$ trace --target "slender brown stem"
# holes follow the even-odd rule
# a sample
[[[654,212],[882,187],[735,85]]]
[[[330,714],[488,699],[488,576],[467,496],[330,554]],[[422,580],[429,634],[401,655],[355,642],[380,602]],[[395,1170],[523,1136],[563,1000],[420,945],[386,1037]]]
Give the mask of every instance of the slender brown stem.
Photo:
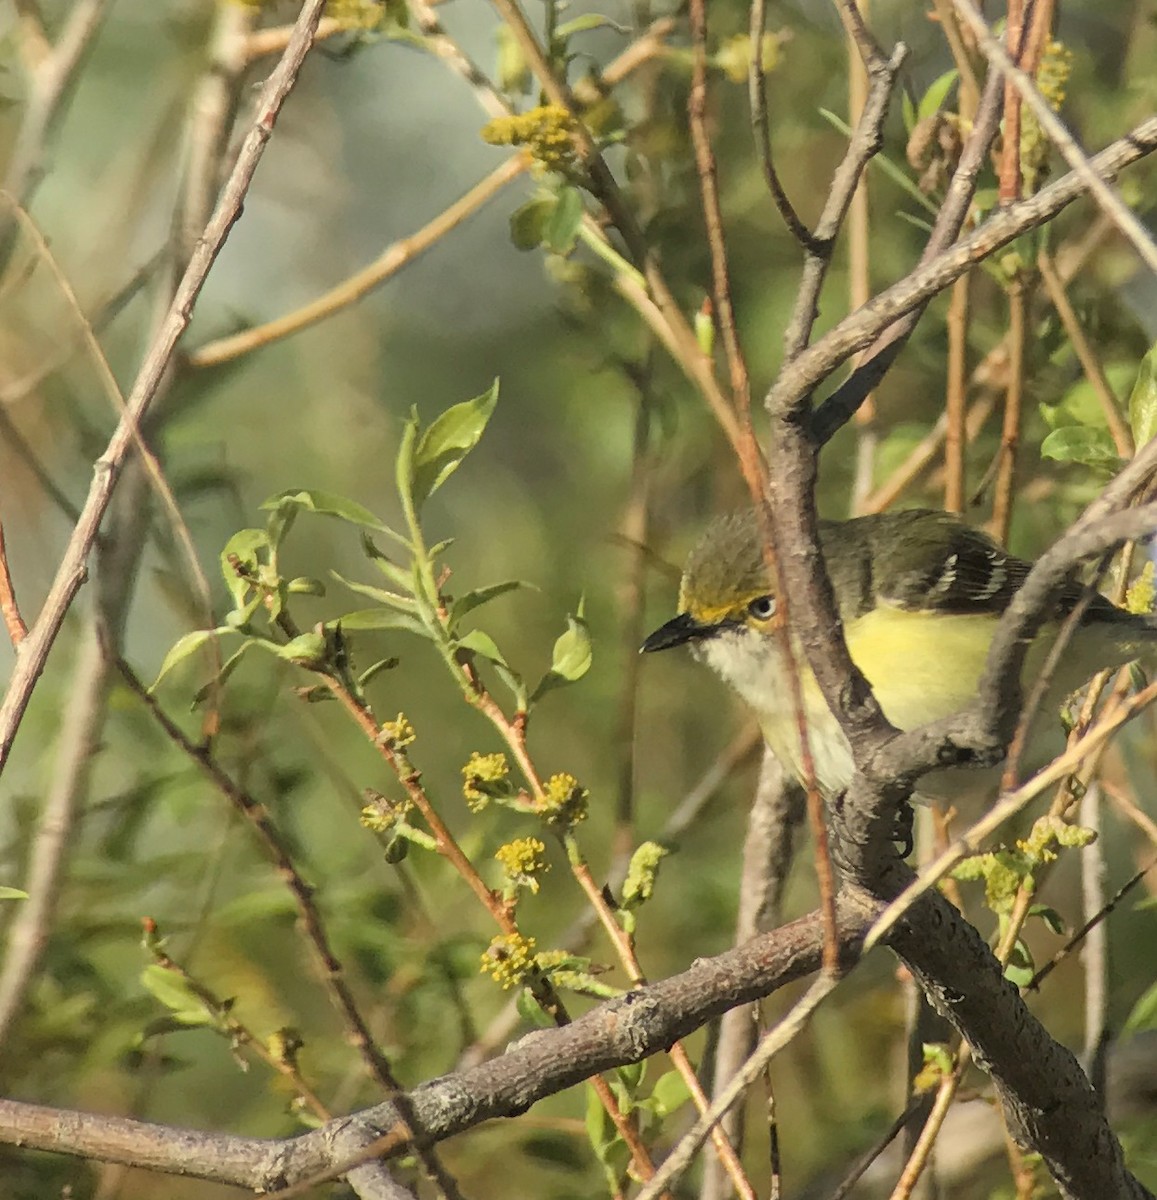
[[[796,212],[783,186],[775,166],[772,152],[763,53],[766,19],[766,0],[751,0],[749,34],[752,50],[748,79],[749,104],[755,143],[764,177],[778,212],[795,240],[809,252],[818,249],[810,232]]]
[[[1083,370],[1100,404],[1111,436],[1118,453],[1124,459],[1131,458],[1135,449],[1131,432],[1121,413],[1118,402],[1099,359],[1084,331],[1070,301],[1053,257],[1046,250],[1039,253],[1037,263],[1044,288],[1067,334]]]
[[[964,512],[965,490],[965,472],[967,369],[967,341],[969,318],[971,277],[969,273],[960,277],[953,285],[947,320],[948,350],[944,443],[945,453],[945,495],[944,506],[947,511],[959,513]]]
[[[1005,206],[1021,198],[1021,97],[1012,81],[1006,79],[1004,93],[1003,137],[998,190],[999,202]],[[1025,33],[1025,0],[1008,0],[1006,28],[1006,41],[1009,57],[1019,65]]]
[[[990,527],[994,537],[1003,543],[1007,542],[1015,493],[1015,482],[1019,447],[1027,347],[1027,316],[1028,288],[1023,278],[1018,277],[1008,288],[1010,351],[1009,380],[1006,394],[994,497],[993,515]]]
[[[0,611],[13,646],[17,647],[27,637],[28,629],[21,615],[16,597],[7,555],[3,524],[0,520]]]

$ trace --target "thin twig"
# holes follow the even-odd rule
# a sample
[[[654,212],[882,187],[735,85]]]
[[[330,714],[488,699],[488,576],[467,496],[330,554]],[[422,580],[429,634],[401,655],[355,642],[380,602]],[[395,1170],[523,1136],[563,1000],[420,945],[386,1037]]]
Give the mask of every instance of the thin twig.
[[[33,70],[31,94],[4,177],[3,189],[15,196],[21,204],[27,205],[44,172],[43,164],[48,140],[61,114],[76,79],[77,72],[103,23],[111,0],[76,0],[60,34],[48,53],[44,54],[43,25],[35,36],[39,40],[38,59]],[[23,16],[28,17],[31,11],[26,5]],[[24,24],[26,35],[30,28],[27,18]]]
[[[1070,300],[1052,255],[1043,249],[1038,253],[1037,264],[1044,288],[1063,326],[1087,379],[1100,403],[1106,424],[1118,453],[1124,459],[1131,458],[1135,449],[1131,432],[1121,413],[1118,402],[1102,366],[1099,358],[1086,336]]]
[[[0,711],[0,772],[5,765],[29,699],[66,614],[86,575],[85,564],[129,450],[135,441],[135,433],[158,390],[170,364],[176,343],[188,324],[194,304],[209,271],[241,209],[242,203],[279,111],[297,79],[325,0],[306,0],[296,24],[296,35],[262,90],[257,107],[257,118],[244,142],[219,203],[185,271],[161,329],[145,357],[121,417],[104,453],[96,462],[90,491],[41,611],[22,648]]]
[[[778,1024],[763,1037],[755,1051],[721,1094],[714,1099],[707,1113],[700,1117],[692,1128],[680,1138],[654,1176],[637,1195],[636,1200],[654,1200],[684,1172],[718,1121],[761,1075],[771,1059],[800,1034],[822,1002],[839,985],[841,974],[824,971]]]
[[[1143,224],[1105,179],[1039,91],[1031,77],[1017,67],[991,32],[972,0],[953,0],[962,19],[972,30],[983,53],[1016,89],[1065,160],[1097,203],[1124,235],[1151,271],[1157,273],[1157,245]]]
[[[998,453],[993,511],[990,530],[999,543],[1007,543],[1014,499],[1027,354],[1028,334],[1027,330],[1028,282],[1020,275],[1007,288],[1009,315],[1009,373],[1005,396],[1000,448]]]
[[[18,647],[27,635],[28,629],[21,615],[16,597],[7,555],[3,524],[0,519],[0,611],[10,639],[14,647]]]
[[[953,285],[947,320],[948,350],[944,439],[945,461],[945,483],[944,506],[947,511],[960,513],[964,511],[966,424],[967,361],[971,274],[966,272]]]
[[[529,157],[521,152],[510,157],[441,213],[411,235],[393,242],[376,260],[348,277],[339,284],[294,311],[241,332],[213,340],[190,352],[186,361],[193,369],[216,366],[295,334],[352,306],[374,291],[480,210],[508,184],[523,174],[531,163]]]
[[[811,233],[796,212],[782,184],[774,164],[766,92],[766,82],[763,54],[766,20],[766,0],[752,0],[750,11],[749,36],[752,49],[748,78],[748,96],[755,143],[764,177],[778,212],[794,239],[810,253],[819,249]]]

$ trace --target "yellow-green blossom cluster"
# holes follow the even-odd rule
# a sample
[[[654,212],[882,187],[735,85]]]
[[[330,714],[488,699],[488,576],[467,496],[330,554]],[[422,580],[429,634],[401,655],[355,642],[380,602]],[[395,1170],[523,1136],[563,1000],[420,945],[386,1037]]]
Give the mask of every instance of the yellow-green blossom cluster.
[[[527,837],[514,840],[498,848],[494,857],[501,865],[509,887],[525,887],[533,893],[539,892],[540,884],[538,876],[550,868],[545,856],[546,848],[544,843],[536,837]]]
[[[464,779],[463,792],[467,804],[472,812],[481,812],[493,797],[508,794],[509,765],[503,753],[499,752],[484,755],[475,751],[462,769]]]
[[[1054,110],[1059,110],[1065,99],[1068,82],[1071,76],[1074,58],[1073,52],[1060,41],[1052,40],[1045,47],[1036,75],[1038,89]]]
[[[572,774],[561,772],[551,776],[546,785],[542,801],[542,811],[548,821],[554,824],[572,826],[584,820],[588,814],[589,793]]]
[[[550,104],[538,106],[523,113],[497,117],[482,128],[481,135],[484,141],[496,145],[526,146],[537,163],[547,170],[564,173],[574,165],[575,149],[573,138],[574,123],[568,110],[562,106]]]
[[[395,720],[383,723],[378,737],[380,741],[392,749],[404,749],[413,743],[417,737],[414,727],[404,713],[399,713]]]
[[[519,986],[535,968],[535,940],[517,933],[494,936],[486,951],[482,954],[480,969],[489,973],[496,983],[507,989]]]
[[[1155,575],[1157,571],[1152,560],[1147,560],[1140,574],[1130,586],[1127,593],[1125,606],[1130,613],[1141,615],[1152,614],[1157,596],[1157,585],[1155,585]]]
[[[1073,54],[1063,43],[1053,40],[1046,45],[1036,75],[1037,87],[1053,110],[1059,110],[1064,101],[1073,63]],[[1034,191],[1045,170],[1050,149],[1050,143],[1032,111],[1026,107],[1022,116],[1021,143],[1021,162],[1028,191]]]
[[[1054,846],[1077,848],[1083,847],[1096,839],[1096,832],[1086,827],[1067,823],[1059,817],[1046,815],[1035,821],[1026,839],[1017,841],[1017,848],[1026,857],[1037,863],[1052,862],[1057,856]]]
[[[408,798],[403,800],[393,800],[371,789],[366,789],[364,793],[365,805],[361,810],[360,819],[362,825],[375,833],[386,833],[400,822],[404,821],[412,807],[412,802]]]

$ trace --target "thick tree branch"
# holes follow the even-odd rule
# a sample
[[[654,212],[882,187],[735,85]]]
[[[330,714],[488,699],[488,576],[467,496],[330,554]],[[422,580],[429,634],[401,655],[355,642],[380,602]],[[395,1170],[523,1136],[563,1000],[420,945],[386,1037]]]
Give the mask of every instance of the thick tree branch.
[[[767,995],[814,972],[820,964],[824,928],[819,913],[814,913],[713,958],[699,960],[686,971],[602,1005],[562,1027],[528,1034],[498,1058],[419,1086],[407,1095],[405,1124],[394,1104],[387,1102],[304,1135],[280,1141],[201,1133],[142,1122],[0,1100],[0,1141],[269,1191],[319,1176],[346,1172],[359,1155],[389,1157],[407,1150],[406,1123],[418,1131],[423,1145],[437,1142],[493,1118],[519,1115],[538,1100],[572,1086],[593,1074],[656,1054],[728,1009]],[[852,961],[868,921],[861,907],[841,912],[840,945],[847,960]]]

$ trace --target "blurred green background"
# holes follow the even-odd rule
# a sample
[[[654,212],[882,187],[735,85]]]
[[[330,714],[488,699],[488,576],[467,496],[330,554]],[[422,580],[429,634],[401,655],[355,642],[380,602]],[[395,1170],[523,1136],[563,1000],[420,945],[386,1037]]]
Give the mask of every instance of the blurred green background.
[[[572,771],[592,793],[580,840],[600,881],[619,842],[653,838],[745,720],[720,683],[680,655],[645,662],[632,697],[637,635],[673,612],[677,566],[709,516],[744,499],[734,460],[702,403],[583,252],[567,263],[512,246],[507,221],[538,185],[523,178],[354,308],[226,366],[181,372],[151,429],[222,612],[227,606],[216,555],[234,530],[262,523],[261,501],[289,487],[328,488],[398,522],[392,464],[410,406],[425,419],[501,380],[499,407],[479,447],[427,507],[428,534],[451,538],[452,591],[514,577],[531,583],[478,615],[514,666],[534,680],[582,596],[595,645],[591,673],[535,709],[529,742],[543,772]],[[301,1127],[284,1088],[259,1063],[242,1072],[225,1039],[203,1029],[140,1039],[163,1009],[141,986],[140,919],[154,917],[174,954],[261,1036],[290,1025],[303,1034],[302,1071],[337,1112],[377,1100],[320,989],[288,895],[242,824],[125,689],[113,685],[70,846],[57,921],[20,1016],[0,1048],[0,1092],[15,1098],[276,1137]],[[397,786],[336,705],[303,705],[291,691],[308,677],[255,656],[228,682],[218,757],[267,805],[295,853],[375,1032],[407,1085],[447,1071],[509,1000],[477,966],[493,928],[471,894],[432,853],[391,866],[357,820],[361,789]],[[186,348],[293,310],[422,226],[509,153],[482,142],[483,113],[462,78],[387,29],[336,37],[313,52],[279,122],[247,203],[198,305]],[[116,0],[81,72],[29,208],[90,317],[167,245],[188,110],[225,10],[199,0]],[[0,508],[20,601],[31,618],[51,579],[71,525],[26,465],[31,451],[68,499],[79,505],[114,419],[58,287],[21,236],[0,285]],[[788,1195],[814,1195],[900,1111],[904,1086],[904,1001],[891,960],[875,954],[775,1066]],[[681,16],[669,46],[618,90],[627,135],[608,154],[688,315],[701,304],[711,277],[684,117],[690,71]],[[712,72],[712,117],[739,324],[757,398],[775,374],[801,258],[772,207],[751,147],[744,86]],[[496,808],[472,817],[461,798],[461,767],[472,751],[498,750],[495,732],[465,705],[430,647],[403,634],[377,634],[354,647],[362,666],[387,653],[401,658],[370,690],[380,718],[404,710],[419,734],[411,752],[434,802],[489,878],[497,845],[537,831],[535,821]],[[729,777],[663,865],[656,897],[640,914],[639,957],[653,979],[731,944],[746,803],[755,779],[751,760]],[[769,26],[784,33],[768,86],[776,162],[804,219],[814,222],[844,141],[820,110],[847,116],[847,53],[836,14],[820,4],[775,5]],[[468,1196],[595,1197],[605,1186],[582,1129],[585,1100],[576,1090],[446,1145],[444,1157]],[[1157,36],[1149,4],[1064,3],[1057,34],[1075,55],[1064,115],[1089,147],[1114,139],[1153,110]],[[1078,423],[1097,422],[1075,360],[1046,305],[1034,318],[1013,548],[1032,554],[1065,526],[1102,481],[1085,465],[1041,461],[1042,406]],[[0,882],[18,887],[44,795],[72,735],[65,713],[79,636],[74,618],[53,653],[0,788]],[[1105,238],[1070,290],[1123,401],[1157,327],[1154,287],[1121,244]],[[880,392],[875,481],[884,481],[944,409],[946,298],[937,300]],[[200,622],[171,531],[155,508],[127,620],[126,655],[148,681],[175,639]],[[228,1190],[3,1149],[6,1196],[210,1196]],[[878,288],[900,277],[921,252],[920,206],[882,170],[870,172],[872,280]],[[905,86],[917,101],[951,63],[928,5],[872,0],[871,25],[882,43],[908,42]],[[1131,899],[1110,921],[1113,1026],[1153,980],[1157,929]],[[373,579],[353,529],[321,517],[300,520],[287,541],[285,573]],[[644,23],[679,6],[571,4],[564,17],[604,11],[616,22],[573,37],[574,76],[612,59]],[[541,950],[557,945],[583,904],[555,848],[553,870],[519,915]],[[155,273],[100,333],[122,386],[132,383],[164,271]],[[499,58],[498,18],[479,0],[452,0],[436,9],[449,34],[489,72]],[[0,14],[0,153],[11,153],[25,110],[16,15]],[[1073,957],[1033,1002],[1057,1036],[1079,1046],[1081,973]],[[974,364],[1004,336],[1008,317],[999,284],[978,273],[968,342]],[[857,450],[849,428],[824,451],[821,509],[846,515]],[[1107,765],[1112,780],[1154,800],[1145,731]],[[1107,828],[1111,881],[1121,882],[1148,853],[1131,827]],[[160,687],[163,704],[195,736],[189,701],[204,677],[187,664]],[[362,605],[333,582],[326,597],[294,603],[301,626]],[[969,451],[969,484],[980,486],[999,442],[999,409]],[[842,246],[824,292],[821,329],[849,310]],[[744,4],[711,4],[712,48],[746,30]],[[945,1185],[951,1197],[998,1195],[1000,1163]],[[1064,862],[1046,899],[1075,923],[1077,871]],[[788,889],[789,916],[809,910],[816,896],[806,851]],[[1082,203],[1057,222],[1053,246],[1081,237],[1096,214]],[[911,178],[897,104],[885,154]],[[927,472],[901,501],[940,504],[942,483]],[[648,548],[639,612],[631,588],[639,536]],[[1134,201],[1148,195],[1153,171],[1142,166],[1123,183]],[[269,61],[244,76],[241,121]],[[294,19],[292,4],[262,10],[262,26]],[[1047,956],[1062,940],[1034,930],[1032,944]],[[67,6],[44,3],[46,23],[57,29]],[[757,1118],[750,1160],[765,1172]],[[609,965],[610,947],[594,938],[587,952]],[[34,388],[20,382],[59,362]]]

